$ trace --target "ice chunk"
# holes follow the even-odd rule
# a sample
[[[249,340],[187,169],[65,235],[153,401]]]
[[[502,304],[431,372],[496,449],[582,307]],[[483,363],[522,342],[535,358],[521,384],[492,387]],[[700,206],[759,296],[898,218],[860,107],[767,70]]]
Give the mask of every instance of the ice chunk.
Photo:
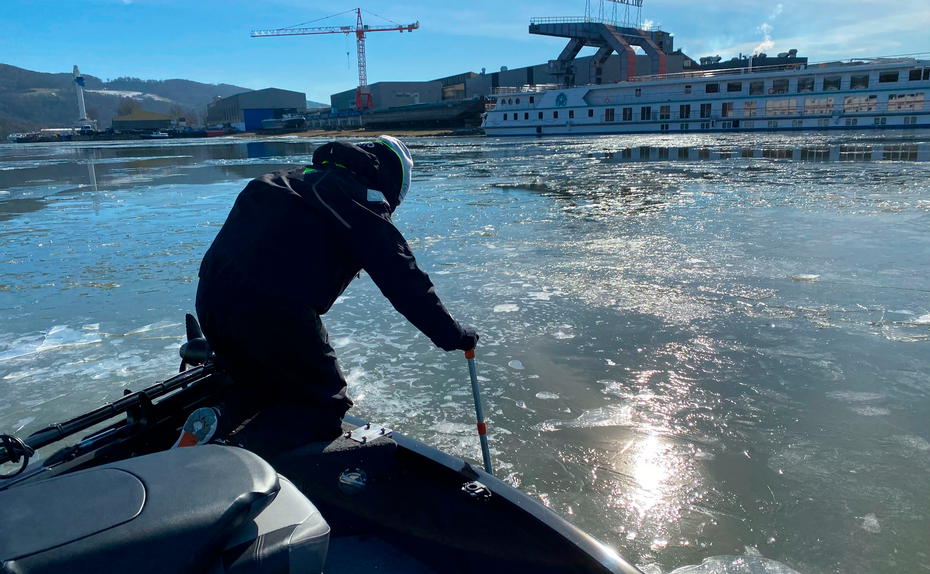
[[[912,448],[923,452],[930,451],[930,442],[921,437],[913,435],[896,435],[894,438],[901,444],[909,448]]]
[[[604,407],[587,411],[572,421],[559,420],[548,420],[536,426],[540,430],[548,432],[557,430],[561,428],[595,428],[613,426],[626,426],[632,423],[633,417],[632,409],[628,406],[619,406],[611,405]]]
[[[872,513],[863,516],[862,529],[870,533],[879,533],[881,530],[880,524],[876,515]]]
[[[514,369],[519,370],[523,370],[524,366],[522,362],[518,360],[511,360],[508,364],[508,366]]]
[[[798,572],[781,563],[758,556],[715,556],[704,559],[700,565],[685,566],[674,570],[668,574],[799,574]]]
[[[496,313],[503,313],[516,312],[520,310],[519,306],[515,304],[500,304],[494,306],[493,311]]]
[[[556,400],[560,398],[559,394],[548,392],[543,391],[536,394],[536,398],[544,400]]]

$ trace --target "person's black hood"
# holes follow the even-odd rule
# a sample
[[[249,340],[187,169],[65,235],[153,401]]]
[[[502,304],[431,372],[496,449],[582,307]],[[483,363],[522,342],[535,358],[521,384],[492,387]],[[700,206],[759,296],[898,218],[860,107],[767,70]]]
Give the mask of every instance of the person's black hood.
[[[348,170],[366,187],[372,189],[378,189],[381,169],[381,165],[377,156],[351,143],[342,141],[333,141],[325,144],[314,151],[312,158],[312,167],[319,169],[336,167]]]
[[[364,142],[357,145],[343,141],[330,142],[316,149],[312,157],[312,165],[316,168],[338,167],[350,171],[365,187],[381,192],[393,211],[403,200],[409,187],[410,175],[413,163],[408,150],[405,145],[395,138],[388,136],[381,136],[377,141]]]

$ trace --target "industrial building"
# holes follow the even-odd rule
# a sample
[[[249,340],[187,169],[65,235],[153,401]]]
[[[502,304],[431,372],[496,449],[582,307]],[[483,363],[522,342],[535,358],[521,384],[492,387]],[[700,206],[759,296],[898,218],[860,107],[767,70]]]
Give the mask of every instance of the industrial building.
[[[379,82],[367,85],[372,97],[371,110],[381,110],[409,105],[438,103],[486,97],[492,94],[499,88],[518,88],[528,85],[575,85],[613,83],[636,76],[664,73],[676,73],[698,68],[698,64],[680,51],[672,51],[673,38],[662,31],[647,31],[601,26],[591,30],[562,26],[558,27],[536,26],[537,34],[569,37],[569,44],[558,59],[536,65],[512,69],[503,66],[499,71],[478,73],[468,72],[431,81],[413,82]],[[355,109],[357,90],[353,89],[331,95],[332,112],[347,112]],[[583,46],[600,46],[595,56],[575,57]],[[646,54],[634,52],[633,46],[645,45]]]
[[[485,96],[493,93],[495,89],[505,87],[519,88],[526,85],[565,85],[565,72],[561,72],[557,65],[549,63],[513,69],[502,68],[501,71],[477,75],[466,82],[465,91],[468,96],[480,95]],[[595,55],[573,59],[569,72],[572,76],[572,85],[611,83],[621,81],[621,57],[614,54],[601,61],[596,60]],[[665,56],[666,73],[675,73],[689,70],[694,61],[679,51]],[[650,56],[640,54],[635,56],[635,76],[654,74]]]
[[[372,110],[384,109],[411,105],[435,103],[465,99],[485,94],[467,94],[466,82],[479,75],[472,72],[465,73],[429,81],[399,82],[378,82],[367,86],[372,97]],[[334,111],[348,111],[355,108],[357,89],[353,89],[331,95],[331,105]]]
[[[250,91],[219,99],[208,105],[206,121],[208,125],[228,125],[234,128],[245,131],[254,131],[262,128],[262,120],[277,118],[282,118],[286,115],[305,111],[307,102],[305,93],[274,88],[267,88],[259,90]]]

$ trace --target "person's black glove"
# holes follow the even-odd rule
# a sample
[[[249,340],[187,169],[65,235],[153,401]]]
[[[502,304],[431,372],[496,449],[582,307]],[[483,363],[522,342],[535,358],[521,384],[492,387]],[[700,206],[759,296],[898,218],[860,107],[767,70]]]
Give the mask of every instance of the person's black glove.
[[[463,334],[456,348],[459,350],[466,351],[471,350],[475,348],[479,339],[479,336],[474,329],[468,328],[463,328]]]

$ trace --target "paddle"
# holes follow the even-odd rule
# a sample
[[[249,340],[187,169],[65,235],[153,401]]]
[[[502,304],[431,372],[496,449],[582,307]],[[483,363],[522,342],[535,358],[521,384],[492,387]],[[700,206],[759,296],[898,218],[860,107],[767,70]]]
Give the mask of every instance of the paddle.
[[[493,475],[487,436],[487,427],[484,418],[477,377],[477,373],[475,359],[475,349],[465,351],[465,356],[467,360],[473,393],[477,422],[477,428],[481,445],[484,465],[486,472]]]

